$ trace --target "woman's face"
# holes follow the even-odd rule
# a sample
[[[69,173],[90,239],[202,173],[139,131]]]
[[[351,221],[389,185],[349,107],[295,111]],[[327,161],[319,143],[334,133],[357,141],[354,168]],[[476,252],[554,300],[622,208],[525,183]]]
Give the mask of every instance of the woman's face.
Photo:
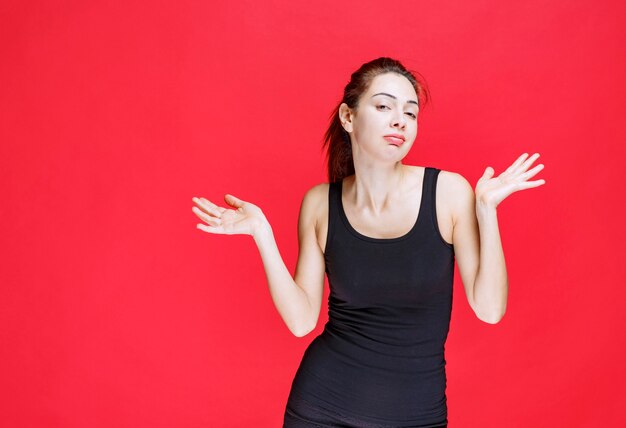
[[[356,111],[349,110],[344,102],[340,109],[340,115],[345,128],[351,135],[353,150],[360,152],[366,152],[368,156],[383,160],[394,161],[400,160],[406,156],[416,138],[418,125],[417,120],[419,111],[416,91],[408,79],[396,73],[387,73],[376,76],[373,80],[369,88],[361,97]],[[405,138],[403,141],[389,137],[392,133]]]

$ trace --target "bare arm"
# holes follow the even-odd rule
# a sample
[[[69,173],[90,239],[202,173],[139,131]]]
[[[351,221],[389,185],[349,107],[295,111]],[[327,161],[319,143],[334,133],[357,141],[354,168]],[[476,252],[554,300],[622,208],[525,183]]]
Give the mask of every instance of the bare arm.
[[[218,207],[206,199],[194,200],[202,211],[194,207],[194,212],[209,225],[198,225],[201,230],[212,233],[230,234],[243,233],[252,235],[261,255],[271,296],[279,313],[291,332],[298,337],[304,336],[314,329],[319,316],[323,291],[325,266],[322,252],[317,242],[315,231],[317,214],[321,199],[326,194],[323,188],[328,186],[321,184],[307,191],[301,206],[298,227],[300,251],[294,280],[287,268],[278,249],[270,224],[257,206],[227,194],[226,201],[238,210],[228,210]]]
[[[544,168],[542,163],[529,170],[528,169],[539,156],[538,152],[528,158],[528,154],[524,153],[498,177],[493,178],[494,168],[488,167],[478,182],[474,193],[468,181],[458,174],[452,175],[456,194],[455,225],[453,230],[455,254],[468,300],[479,319],[494,324],[501,320],[506,310],[509,286],[504,254],[499,230],[496,207],[507,197],[514,192],[544,185],[546,180],[526,181]]]
[[[325,185],[319,185],[306,192],[301,205],[298,224],[299,254],[295,275],[295,279],[291,277],[281,257],[272,233],[268,223],[264,224],[253,236],[261,254],[272,298],[278,311],[292,333],[299,337],[304,336],[314,329],[318,321],[323,293],[325,267],[323,253],[318,244],[315,231],[317,210],[320,206],[320,200],[325,194]]]
[[[487,323],[494,324],[500,321],[505,312],[508,294],[508,280],[495,209],[489,209],[477,203],[473,189],[467,180],[459,174],[454,173],[450,175],[450,182],[455,194],[455,220],[453,232],[453,242],[457,263],[468,301],[471,307],[479,319]]]

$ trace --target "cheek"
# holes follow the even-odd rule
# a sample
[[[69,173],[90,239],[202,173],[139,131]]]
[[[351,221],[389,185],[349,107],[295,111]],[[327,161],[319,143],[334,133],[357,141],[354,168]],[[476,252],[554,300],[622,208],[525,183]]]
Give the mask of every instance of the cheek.
[[[358,141],[363,141],[375,138],[375,137],[382,132],[381,130],[384,125],[378,116],[372,115],[359,122],[355,124],[354,131],[354,135]]]

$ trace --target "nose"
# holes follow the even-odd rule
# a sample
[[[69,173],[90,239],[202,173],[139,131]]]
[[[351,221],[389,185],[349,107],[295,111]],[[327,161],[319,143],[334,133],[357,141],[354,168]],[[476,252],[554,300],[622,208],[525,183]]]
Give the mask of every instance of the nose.
[[[405,116],[403,112],[400,112],[395,114],[392,120],[392,126],[400,129],[404,129],[406,126],[407,121]]]

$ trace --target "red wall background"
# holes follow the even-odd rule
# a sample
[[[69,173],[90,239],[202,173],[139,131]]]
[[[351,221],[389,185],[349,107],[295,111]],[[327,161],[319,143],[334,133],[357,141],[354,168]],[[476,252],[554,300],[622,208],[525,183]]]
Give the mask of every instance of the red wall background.
[[[327,322],[326,301],[316,331],[300,339],[290,334],[272,303],[258,250],[250,236],[209,235],[197,229],[191,198],[199,195],[223,205],[226,192],[259,205],[270,220],[285,264],[293,274],[297,258],[297,215],[305,190],[326,179],[321,142],[329,115],[352,71],[378,56],[394,56],[426,77],[434,102],[421,112],[418,138],[405,163],[432,166],[461,173],[474,185],[488,165],[499,174],[522,153],[540,153],[545,185],[510,195],[497,209],[510,283],[508,312],[498,325],[478,321],[467,303],[457,269],[450,336],[446,348],[450,427],[616,427],[626,419],[624,272],[624,159],[626,139],[626,7],[624,1],[571,1],[305,2],[268,2],[130,1],[4,1],[0,7],[0,257],[0,421],[6,427],[280,427],[288,392],[304,350]]]

